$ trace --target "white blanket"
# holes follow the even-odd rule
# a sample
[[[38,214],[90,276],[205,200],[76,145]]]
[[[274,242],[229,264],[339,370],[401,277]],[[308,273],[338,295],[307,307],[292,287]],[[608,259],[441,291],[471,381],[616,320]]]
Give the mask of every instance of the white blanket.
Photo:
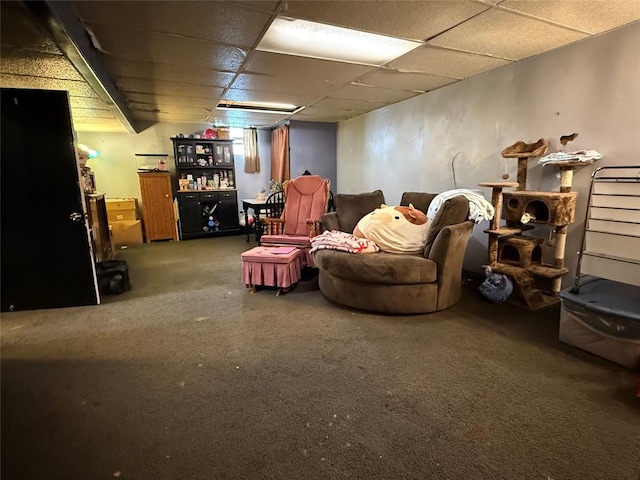
[[[311,243],[312,247],[310,251],[312,253],[321,249],[330,249],[359,254],[364,253],[374,253],[380,250],[378,246],[375,242],[343,232],[334,230],[332,231],[326,231],[321,234],[316,236],[311,239]]]
[[[592,160],[599,160],[604,156],[595,150],[577,150],[579,151],[565,152],[555,152],[540,158],[538,162],[539,164],[544,165],[564,162],[569,161],[586,162]]]
[[[450,198],[460,195],[465,196],[469,202],[469,220],[479,223],[483,220],[489,220],[493,219],[495,211],[493,205],[489,202],[479,193],[475,191],[467,189],[456,189],[443,192],[439,194],[434,198],[429,206],[427,213],[427,217],[431,220],[435,219],[436,214],[443,203]]]

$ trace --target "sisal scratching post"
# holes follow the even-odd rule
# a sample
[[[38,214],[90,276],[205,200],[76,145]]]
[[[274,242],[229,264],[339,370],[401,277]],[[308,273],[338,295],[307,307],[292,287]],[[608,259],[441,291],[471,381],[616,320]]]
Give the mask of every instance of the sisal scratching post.
[[[573,175],[573,168],[561,168],[561,179],[560,192],[566,193],[571,191],[572,187]]]
[[[566,240],[568,228],[567,225],[555,227],[556,241],[554,257],[554,267],[558,269],[564,267],[564,261],[566,245]],[[561,289],[562,281],[562,277],[559,277],[554,280],[552,289],[553,293],[559,293]]]
[[[502,188],[493,186],[492,191],[492,204],[495,210],[493,218],[491,222],[491,228],[496,229],[499,227],[502,207]]]

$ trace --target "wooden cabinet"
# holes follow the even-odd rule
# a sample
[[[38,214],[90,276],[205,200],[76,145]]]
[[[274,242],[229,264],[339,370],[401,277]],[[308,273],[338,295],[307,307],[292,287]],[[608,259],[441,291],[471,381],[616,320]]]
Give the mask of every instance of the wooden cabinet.
[[[237,189],[235,183],[235,167],[233,151],[233,142],[229,140],[195,139],[172,138],[176,165],[176,181],[174,185],[180,219],[180,234],[182,239],[233,233],[239,233]]]
[[[138,172],[139,177],[142,197],[143,221],[145,230],[146,242],[158,240],[178,240],[177,230],[177,226],[174,209],[170,173],[166,172],[150,172],[148,173]]]

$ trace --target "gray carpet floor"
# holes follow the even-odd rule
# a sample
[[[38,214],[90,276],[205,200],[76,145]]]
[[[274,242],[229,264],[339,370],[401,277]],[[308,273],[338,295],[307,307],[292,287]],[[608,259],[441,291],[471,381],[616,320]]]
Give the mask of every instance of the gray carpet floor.
[[[7,480],[44,479],[508,479],[637,479],[640,468],[640,399],[635,397],[637,374],[557,341],[559,305],[535,313],[509,305],[492,305],[479,296],[473,281],[464,286],[462,302],[445,312],[415,316],[382,316],[340,307],[324,299],[313,276],[279,298],[272,289],[251,294],[242,283],[240,253],[252,246],[239,236],[137,246],[118,252],[118,258],[128,260],[133,290],[106,298],[100,306],[9,313],[2,315],[2,479]]]

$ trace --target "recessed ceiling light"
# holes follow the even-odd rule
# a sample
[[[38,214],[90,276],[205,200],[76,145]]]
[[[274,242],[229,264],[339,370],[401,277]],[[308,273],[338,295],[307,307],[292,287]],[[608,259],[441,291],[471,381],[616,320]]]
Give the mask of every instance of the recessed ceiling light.
[[[308,21],[279,16],[273,22],[257,46],[256,50],[330,60],[378,66],[382,65],[422,45],[420,42],[411,41]]]

